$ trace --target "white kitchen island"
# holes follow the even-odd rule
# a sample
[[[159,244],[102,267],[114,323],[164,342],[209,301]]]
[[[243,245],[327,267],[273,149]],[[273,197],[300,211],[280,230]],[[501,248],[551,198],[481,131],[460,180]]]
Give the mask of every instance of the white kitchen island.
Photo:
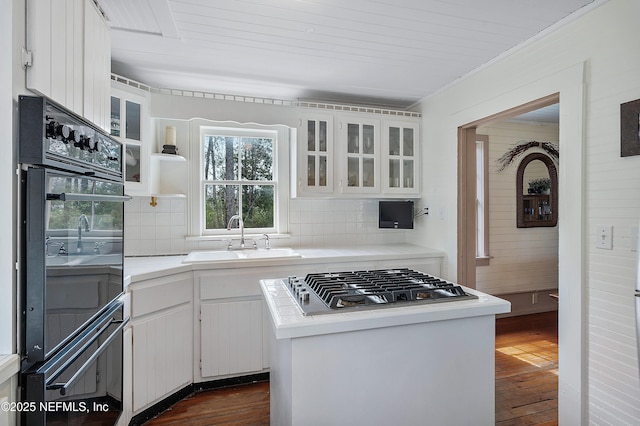
[[[478,300],[464,300],[433,304],[406,306],[365,311],[304,316],[281,280],[262,280],[260,284],[272,320],[270,381],[271,385],[271,424],[275,426],[294,425],[421,425],[493,425],[495,421],[495,365],[494,360],[495,314],[510,312],[510,305],[507,301],[469,289],[465,290],[478,296]]]

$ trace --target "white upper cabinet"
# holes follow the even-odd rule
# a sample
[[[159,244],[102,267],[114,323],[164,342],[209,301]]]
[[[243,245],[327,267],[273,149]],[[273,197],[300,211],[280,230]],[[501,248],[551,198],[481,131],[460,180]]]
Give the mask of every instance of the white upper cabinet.
[[[150,160],[151,154],[150,119],[148,111],[148,102],[145,92],[134,93],[135,89],[113,82],[110,100],[110,134],[123,143],[125,178],[125,189],[129,195],[150,195],[151,191]]]
[[[78,0],[27,0],[27,44],[24,64],[27,68],[27,87],[32,90],[45,96],[91,121],[105,130],[109,131],[110,75],[110,39],[109,28],[102,14],[92,1]]]
[[[342,193],[352,193],[363,194],[380,192],[380,121],[362,116],[342,116],[340,120],[339,154],[337,159],[340,165],[339,186]]]
[[[292,193],[294,197],[326,197],[403,198],[420,196],[420,122],[418,117],[398,116],[394,117],[389,114],[338,112],[333,114],[306,112],[299,119],[298,131],[292,170]]]
[[[333,143],[334,139],[333,130],[333,120],[332,116],[312,115],[303,115],[299,121],[297,145],[295,149],[298,175],[294,177],[295,184],[294,193],[298,195],[329,194],[334,191],[333,178]]]
[[[419,195],[419,127],[417,123],[404,121],[384,121],[383,132],[383,156],[382,169],[383,193],[396,194]]]

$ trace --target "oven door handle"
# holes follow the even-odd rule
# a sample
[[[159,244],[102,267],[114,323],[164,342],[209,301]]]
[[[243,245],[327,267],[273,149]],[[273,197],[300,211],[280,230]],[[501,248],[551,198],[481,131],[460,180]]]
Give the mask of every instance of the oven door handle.
[[[122,202],[129,201],[133,198],[128,195],[119,196],[115,195],[86,194],[76,193],[62,193],[58,194],[52,193],[46,193],[46,200],[77,201],[94,201],[117,202]]]
[[[51,384],[48,380],[45,387],[50,390],[59,389],[62,396],[65,395],[69,387],[71,387],[98,358],[129,322],[129,318],[123,320],[112,320],[102,329],[96,338],[105,331],[109,325],[116,323],[120,323],[118,326],[74,374],[66,383],[57,383]],[[73,357],[73,359],[63,365],[60,370],[66,369],[77,357]],[[77,355],[80,356],[84,349],[81,349]],[[59,374],[57,374],[51,381],[55,379]]]

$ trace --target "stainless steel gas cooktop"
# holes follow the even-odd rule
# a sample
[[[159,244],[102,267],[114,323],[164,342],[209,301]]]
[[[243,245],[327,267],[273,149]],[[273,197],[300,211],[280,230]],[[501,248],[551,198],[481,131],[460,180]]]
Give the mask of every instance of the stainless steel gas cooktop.
[[[454,301],[470,299],[477,299],[477,296],[465,292],[461,286],[424,273],[408,269],[386,269],[364,271],[309,274],[305,277],[290,277],[286,279],[286,286],[302,310],[304,315],[310,315],[401,306]]]

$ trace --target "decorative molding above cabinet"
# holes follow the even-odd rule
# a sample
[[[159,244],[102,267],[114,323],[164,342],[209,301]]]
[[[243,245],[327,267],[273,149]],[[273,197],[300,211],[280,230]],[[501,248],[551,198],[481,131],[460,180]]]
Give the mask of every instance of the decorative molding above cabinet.
[[[25,58],[30,58],[25,61],[27,88],[47,97],[91,121],[106,131],[109,131],[111,54],[110,50],[110,31],[104,17],[93,1],[75,0],[27,0],[27,30]]]
[[[292,159],[292,193],[294,197],[359,197],[396,198],[419,197],[419,167],[420,123],[419,118],[388,117],[377,114],[356,114],[352,113],[318,114],[309,112],[301,115],[298,125],[298,136]]]

